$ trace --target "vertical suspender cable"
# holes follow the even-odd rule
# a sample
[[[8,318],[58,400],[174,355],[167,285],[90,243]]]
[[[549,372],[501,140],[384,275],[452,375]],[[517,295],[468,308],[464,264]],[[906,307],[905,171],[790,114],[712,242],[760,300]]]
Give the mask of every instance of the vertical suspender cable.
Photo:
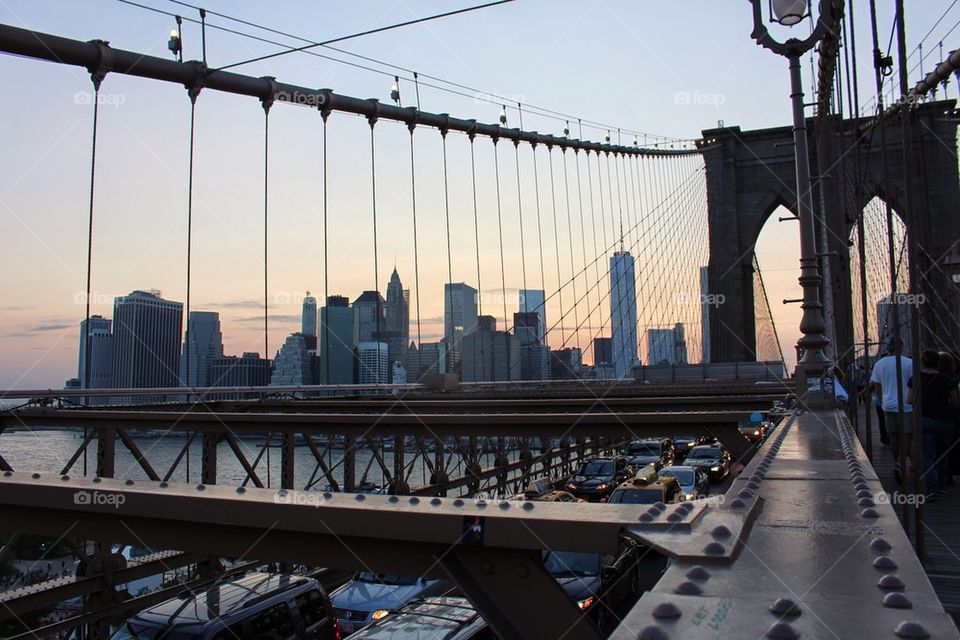
[[[91,145],[91,158],[89,188],[86,275],[85,318],[83,329],[86,333],[82,337],[84,345],[84,373],[83,388],[91,388],[91,373],[92,369],[90,360],[92,351],[90,337],[90,304],[92,280],[92,252],[95,191],[96,150],[97,146],[99,90],[103,75],[95,72],[91,74],[95,90],[93,102],[93,111]],[[84,452],[84,473],[86,476],[87,468],[86,446]],[[90,397],[84,397],[84,404],[89,405]]]
[[[380,384],[386,382],[388,373],[380,370],[379,344],[382,338],[382,332],[381,319],[382,313],[380,301],[378,251],[376,175],[375,154],[375,137],[374,130],[377,119],[375,115],[368,118],[370,129],[371,173],[372,228],[373,234],[373,255],[374,279],[376,295],[375,297],[376,333],[374,341],[377,345],[375,374],[376,378],[375,384]]]
[[[190,110],[189,143],[188,178],[187,209],[186,278],[185,313],[186,328],[185,342],[185,360],[184,367],[185,375],[180,384],[189,387],[197,386],[191,379],[191,338],[189,321],[191,305],[191,278],[192,256],[192,215],[195,139],[195,108],[198,91],[191,89],[189,95],[191,103]]]
[[[524,232],[522,209],[522,199],[519,158],[519,141],[514,139],[517,188],[518,210],[521,252],[522,282],[524,292],[526,296],[527,285],[526,270]],[[529,311],[526,300],[523,298],[523,305],[521,311]]]
[[[505,277],[504,247],[503,242],[502,210],[499,167],[498,150],[497,144],[499,138],[492,138],[494,155],[495,183],[497,210],[497,216],[500,259],[501,281],[501,295],[503,306],[504,326],[509,326],[507,311]]]
[[[531,143],[533,162],[535,201],[537,224],[538,246],[540,267],[541,283],[541,291],[544,298],[542,305],[538,310],[541,316],[541,320],[545,319],[546,315],[546,296],[545,275],[543,253],[543,243],[541,217],[541,212],[539,186],[537,156],[537,148],[536,143]]]
[[[329,304],[329,275],[328,210],[328,134],[327,125],[330,109],[323,109],[321,113],[323,124],[323,144],[322,151],[323,173],[323,248],[324,282],[323,306],[326,310],[327,317],[324,319],[321,313],[323,333],[323,346],[321,350],[321,356],[324,362],[325,376],[323,382],[330,385],[330,356],[329,315],[330,311]]]
[[[557,292],[561,321],[565,316],[563,301],[563,291],[564,285],[561,273],[559,241],[559,231],[557,222],[556,207],[556,192],[554,171],[553,164],[552,147],[548,145],[548,161],[550,169],[549,174],[550,178],[551,198],[554,231],[555,257],[558,287]],[[560,325],[561,339],[562,343],[566,344],[565,331],[562,321]]]
[[[268,313],[269,309],[268,298],[268,210],[269,144],[269,116],[273,100],[272,93],[270,98],[262,100],[264,112],[264,161],[263,184],[263,251],[264,255],[263,274],[263,287],[264,309],[263,325],[264,337],[264,350],[265,358],[269,359]]]
[[[448,273],[447,286],[447,299],[450,311],[449,318],[452,338],[457,339],[454,334],[453,303],[452,253],[451,244],[450,212],[449,201],[448,176],[447,147],[446,142],[448,130],[441,128],[443,174],[444,188],[444,201]],[[461,362],[461,345],[457,343],[449,346],[456,355],[455,362],[458,366]],[[461,316],[461,321],[464,325],[466,318]],[[467,331],[469,327],[463,326],[463,332]],[[463,334],[459,337],[462,341]]]
[[[483,316],[483,311],[482,303],[483,297],[483,291],[481,277],[479,230],[475,156],[475,145],[474,147],[475,134],[472,132],[468,135],[470,144],[471,178],[474,220],[476,258],[478,301],[478,315]],[[481,355],[481,380],[486,380],[485,359],[483,340],[479,340]],[[493,355],[497,352],[494,348]],[[509,326],[505,324],[504,327]]]
[[[583,216],[582,187],[579,163],[579,150],[574,150],[576,180],[577,182],[577,194],[580,224],[581,249],[583,260],[583,266],[584,288],[585,288],[587,317],[592,319],[592,308],[590,302],[590,291],[593,287],[589,287],[589,277],[587,274],[587,269],[588,265],[587,260],[586,236]],[[596,274],[596,265],[594,261],[594,270]],[[594,367],[596,365],[595,359],[593,360]]]
[[[573,237],[573,231],[571,222],[568,171],[566,159],[566,148],[561,150],[561,157],[563,165],[563,171],[568,240],[571,270],[571,280],[574,304],[573,308],[574,318],[574,326],[577,327],[576,332],[576,340],[577,348],[580,350],[581,368],[583,355],[580,338],[578,310],[579,302],[576,285],[577,272],[574,254]]]
[[[420,291],[419,266],[418,237],[416,195],[414,137],[416,125],[412,123],[409,125],[410,141],[411,198],[413,223],[413,237],[415,284],[415,298],[417,325],[417,340],[418,358],[417,362],[418,380],[423,377],[422,364],[422,346]]]

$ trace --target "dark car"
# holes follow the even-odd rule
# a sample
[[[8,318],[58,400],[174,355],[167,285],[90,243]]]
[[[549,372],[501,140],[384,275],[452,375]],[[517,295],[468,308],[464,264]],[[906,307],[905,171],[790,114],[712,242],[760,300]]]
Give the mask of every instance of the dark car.
[[[565,490],[577,497],[592,501],[600,501],[604,499],[613,491],[616,486],[629,477],[627,459],[622,456],[596,458],[583,462],[571,478],[566,483]]]
[[[373,622],[387,616],[393,611],[400,608],[413,600],[428,596],[448,595],[454,588],[453,584],[445,580],[423,578],[393,574],[378,574],[368,571],[360,571],[348,582],[331,593],[331,599],[340,630],[345,635],[358,631]]]
[[[765,422],[759,423],[746,423],[739,426],[740,433],[744,435],[749,442],[754,443],[762,441],[766,436],[769,427],[769,423]]]
[[[607,500],[609,504],[652,504],[660,502],[667,504],[680,500],[683,494],[675,478],[667,477],[659,478],[655,476],[650,480],[636,478],[625,482],[618,486]]]
[[[332,640],[339,635],[329,600],[318,580],[306,577],[283,574],[253,573],[214,585],[201,592],[185,592],[182,596],[160,603],[142,611],[123,623],[112,636],[112,640],[147,640],[157,638],[168,640],[231,640],[237,638],[313,639]]]
[[[684,461],[684,465],[703,470],[711,482],[718,482],[723,480],[730,471],[730,456],[720,445],[701,445],[691,449]]]
[[[705,443],[705,438],[701,436],[696,436],[688,435],[686,436],[677,436],[673,438],[675,460],[674,464],[678,464],[683,461],[690,450],[694,447]]]
[[[669,477],[675,478],[680,488],[679,500],[683,501],[700,499],[709,496],[709,483],[706,471],[703,469],[685,465],[680,466],[675,466],[665,467],[659,471],[660,478]]]
[[[629,464],[639,469],[653,463],[657,469],[674,464],[674,444],[669,438],[659,438],[658,439],[636,440],[630,442],[627,446],[625,452]]]
[[[496,640],[496,636],[466,598],[454,597],[432,597],[415,601],[359,631],[350,637],[359,640]]]
[[[629,598],[637,596],[651,587],[661,575],[666,566],[664,557],[626,536],[621,536],[617,554],[602,554],[585,552],[543,551],[544,567],[564,589],[581,610],[592,617],[602,630],[608,625],[615,611]]]

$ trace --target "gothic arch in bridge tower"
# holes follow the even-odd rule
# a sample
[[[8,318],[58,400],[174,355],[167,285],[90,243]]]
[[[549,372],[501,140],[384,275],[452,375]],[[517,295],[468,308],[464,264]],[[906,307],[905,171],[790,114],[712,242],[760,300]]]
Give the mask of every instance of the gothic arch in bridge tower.
[[[856,248],[848,245],[859,214],[874,197],[881,197],[902,215],[908,234],[921,244],[932,262],[940,263],[960,241],[960,180],[958,176],[956,121],[952,116],[955,101],[923,103],[916,110],[909,131],[918,161],[905,164],[903,141],[906,128],[899,119],[868,130],[869,120],[843,120],[833,115],[820,121],[808,120],[811,173],[814,177],[813,196],[818,250],[828,255],[830,271],[823,295],[833,299],[833,316],[827,319],[831,335],[830,355],[843,363],[852,357],[855,338],[850,259],[856,257]],[[725,302],[710,316],[711,354],[712,361],[746,361],[756,359],[752,256],[757,239],[767,220],[780,205],[795,212],[795,172],[791,126],[742,132],[738,126],[703,131],[707,189],[710,248],[709,293],[722,294]],[[943,311],[957,308],[956,289],[943,268],[934,268],[932,277],[919,286],[944,292]],[[939,342],[958,342],[960,325],[935,336]]]

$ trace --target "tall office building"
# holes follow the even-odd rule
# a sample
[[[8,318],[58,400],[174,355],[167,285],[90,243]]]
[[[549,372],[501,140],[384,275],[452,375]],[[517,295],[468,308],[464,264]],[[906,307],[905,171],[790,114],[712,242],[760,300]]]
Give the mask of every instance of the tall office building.
[[[710,337],[711,305],[708,303],[711,301],[709,285],[709,270],[708,266],[700,266],[700,291],[701,295],[700,299],[701,315],[701,362],[706,364],[711,362],[710,355]]]
[[[448,348],[446,340],[442,338],[439,342],[423,343],[418,347],[415,343],[411,342],[407,352],[407,382],[412,383],[420,382],[426,376],[444,374],[448,372],[447,366]]]
[[[355,321],[354,310],[350,308],[348,298],[341,296],[329,296],[320,314],[320,346],[319,379],[321,384],[350,384],[354,383],[355,355],[354,347]]]
[[[384,384],[388,382],[388,344],[383,342],[361,342],[357,347],[357,384]]]
[[[211,360],[209,370],[210,387],[235,387],[266,386],[271,384],[272,364],[270,360],[265,358],[260,358],[260,354],[255,352],[244,352],[241,357],[233,356],[222,356]],[[239,399],[244,397],[238,394],[227,394],[210,394],[210,399]]]
[[[274,359],[272,375],[270,382],[270,386],[285,386],[308,385],[313,384],[314,374],[314,358],[313,353],[316,349],[316,338],[298,332],[288,336]]]
[[[535,311],[522,311],[514,314],[514,333],[518,340],[520,352],[520,380],[548,380],[550,376],[550,350],[543,342],[543,327],[540,317],[540,313]]]
[[[113,339],[111,332],[111,320],[98,315],[92,315],[88,320],[81,321],[81,326],[79,346],[78,371],[79,388],[103,389],[111,387],[111,382]],[[90,378],[87,382],[86,355],[88,340],[90,352]]]
[[[159,291],[134,291],[128,295],[115,298],[113,320],[112,388],[145,388],[178,386],[179,378],[183,307],[182,303],[163,299]]]
[[[211,360],[224,356],[221,329],[218,312],[191,311],[188,316],[186,332],[180,362],[180,376],[181,386],[188,386],[193,388],[211,386],[209,373]]]
[[[444,337],[447,342],[449,350],[448,357],[448,370],[452,372],[458,372],[461,355],[461,343],[464,337],[475,331],[477,327],[477,290],[464,283],[445,283],[444,288]]]
[[[545,301],[545,294],[544,290],[526,289],[519,290],[519,313],[537,313],[539,316],[539,321],[538,344],[545,344],[547,325],[547,319]]]
[[[581,377],[582,373],[582,354],[581,349],[574,347],[568,347],[550,352],[550,378],[553,380],[562,380],[577,379]]]
[[[612,355],[615,378],[622,378],[630,375],[632,367],[638,362],[637,351],[638,347],[635,269],[634,259],[628,251],[621,250],[614,253],[610,260],[611,313],[612,341]]]
[[[684,324],[676,323],[673,328],[647,328],[647,353],[649,365],[675,364],[687,364],[687,354]]]
[[[386,329],[385,300],[377,291],[368,291],[363,292],[353,303],[354,319],[354,333],[353,346],[357,346],[363,342],[377,342],[382,340],[381,336]]]
[[[396,268],[394,268],[387,286],[385,322],[386,331],[382,339],[388,343],[388,355],[391,367],[391,381],[392,379],[393,363],[405,363],[407,346],[409,342],[409,290],[404,290]]]
[[[301,334],[317,337],[317,302],[315,297],[311,296],[308,290],[303,301],[302,307]]]
[[[496,329],[496,320],[491,316],[481,316],[478,320],[478,329],[462,338],[461,380],[468,382],[496,382],[518,380],[521,374],[520,357],[520,344],[517,336]]]

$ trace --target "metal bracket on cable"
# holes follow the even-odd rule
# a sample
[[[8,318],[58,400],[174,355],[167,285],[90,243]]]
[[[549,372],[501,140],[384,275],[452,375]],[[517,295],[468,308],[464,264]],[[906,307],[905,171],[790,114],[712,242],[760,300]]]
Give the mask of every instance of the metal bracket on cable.
[[[379,110],[380,104],[378,99],[373,98],[368,100],[373,106],[372,112],[366,117],[371,128],[373,129],[378,119]]]
[[[99,58],[96,67],[88,67],[95,90],[98,91],[103,80],[111,69],[112,70],[114,56],[108,41],[98,39],[89,41],[98,47],[99,53]]]
[[[195,69],[195,73],[193,83],[184,86],[187,89],[188,95],[192,103],[195,103],[197,98],[204,86],[204,82],[207,74],[208,67],[204,62],[192,61],[191,62]]]
[[[443,120],[443,124],[438,127],[438,129],[442,137],[445,139],[449,131],[449,122],[450,118],[449,114],[445,113],[441,113],[440,116]]]
[[[272,76],[263,76],[261,79],[266,81],[269,85],[270,89],[269,95],[261,98],[261,103],[266,114],[268,114],[274,102],[277,91],[277,85],[276,78]]]
[[[412,106],[408,108],[411,113],[410,119],[407,123],[407,127],[411,135],[413,135],[414,131],[418,125],[420,120],[419,115],[419,109]]]
[[[476,136],[477,127],[475,118],[471,122],[473,123],[471,127],[467,132],[468,138],[472,144]]]

